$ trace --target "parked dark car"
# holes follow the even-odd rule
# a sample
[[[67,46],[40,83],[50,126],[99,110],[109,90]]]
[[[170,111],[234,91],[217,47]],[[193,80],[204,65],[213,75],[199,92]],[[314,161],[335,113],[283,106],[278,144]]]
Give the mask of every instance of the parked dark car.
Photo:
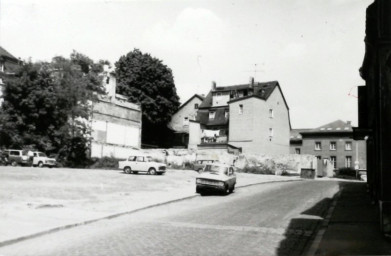
[[[8,159],[8,163],[13,166],[22,165],[31,165],[31,160],[27,150],[20,150],[12,149],[3,150],[5,155]]]
[[[204,159],[202,160],[197,160],[195,161],[193,169],[198,172],[201,173],[206,165],[209,164],[217,162],[217,160],[213,160],[207,159],[209,160]]]
[[[2,151],[0,151],[0,166],[5,166],[9,164],[8,159],[8,154],[6,152]]]

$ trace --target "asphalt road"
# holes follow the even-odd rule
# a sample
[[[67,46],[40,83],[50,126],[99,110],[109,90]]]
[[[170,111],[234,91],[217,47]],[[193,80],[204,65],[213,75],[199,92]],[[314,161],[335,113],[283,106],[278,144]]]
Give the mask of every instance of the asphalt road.
[[[0,256],[17,255],[68,255],[72,256],[81,255],[259,255],[301,255],[303,251],[310,243],[321,220],[326,214],[333,196],[339,189],[338,183],[333,181],[305,181],[264,184],[238,189],[234,193],[227,196],[213,195],[199,197],[145,210],[129,215],[103,221],[54,233],[0,248]]]

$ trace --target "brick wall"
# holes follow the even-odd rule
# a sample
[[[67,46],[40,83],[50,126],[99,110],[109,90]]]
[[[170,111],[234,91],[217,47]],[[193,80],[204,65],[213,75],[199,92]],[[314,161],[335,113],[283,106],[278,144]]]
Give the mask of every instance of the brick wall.
[[[301,154],[308,154],[316,156],[319,156],[323,159],[327,158],[328,160],[332,156],[336,156],[336,169],[345,167],[346,156],[350,156],[352,160],[351,167],[354,168],[354,164],[357,159],[359,161],[360,169],[366,169],[366,148],[365,141],[355,141],[348,136],[334,136],[330,135],[326,137],[324,136],[318,136],[304,137],[301,152]],[[315,142],[320,142],[322,147],[321,146],[321,150],[315,150]],[[331,151],[330,147],[331,142],[336,142],[336,149]],[[351,145],[351,150],[346,150],[345,148],[346,142],[350,142],[352,146]],[[295,148],[292,144],[291,149]]]

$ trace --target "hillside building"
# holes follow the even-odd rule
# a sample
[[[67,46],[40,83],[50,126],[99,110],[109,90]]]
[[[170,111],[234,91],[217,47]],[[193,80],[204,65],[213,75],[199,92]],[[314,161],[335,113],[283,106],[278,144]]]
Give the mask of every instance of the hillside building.
[[[14,75],[15,73],[16,68],[20,65],[21,61],[15,57],[3,48],[0,45],[0,105],[2,104],[3,100],[1,96],[3,95],[3,79],[6,77]]]

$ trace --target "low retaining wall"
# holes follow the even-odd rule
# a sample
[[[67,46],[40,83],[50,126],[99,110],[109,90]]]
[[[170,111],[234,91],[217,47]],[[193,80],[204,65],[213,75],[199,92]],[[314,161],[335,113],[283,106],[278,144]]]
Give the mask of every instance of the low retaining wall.
[[[300,170],[303,168],[317,169],[317,161],[315,156],[309,155],[301,155],[295,154],[279,155],[275,156],[263,154],[242,154],[236,155],[225,152],[219,152],[212,150],[209,151],[204,149],[199,151],[195,150],[181,149],[142,149],[141,152],[152,156],[152,158],[160,162],[163,162],[173,168],[192,168],[192,166],[196,160],[217,160],[222,163],[233,165],[241,169],[247,168],[265,168],[272,171],[272,173],[276,174],[289,173],[300,174]]]

